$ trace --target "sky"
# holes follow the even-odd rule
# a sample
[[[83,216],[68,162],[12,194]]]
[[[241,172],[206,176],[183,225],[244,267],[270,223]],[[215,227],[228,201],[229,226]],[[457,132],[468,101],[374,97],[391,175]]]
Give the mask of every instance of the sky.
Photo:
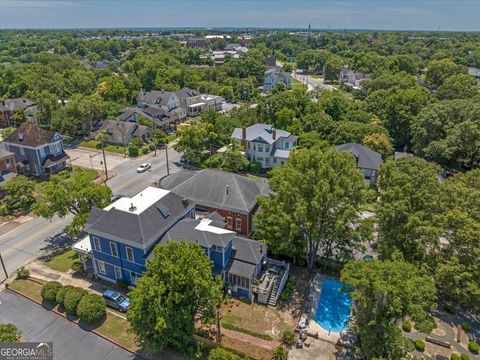
[[[188,0],[0,0],[0,28],[139,28],[162,27],[253,27],[306,28],[309,22],[314,29],[345,29],[410,30],[470,31],[480,31],[480,0]]]

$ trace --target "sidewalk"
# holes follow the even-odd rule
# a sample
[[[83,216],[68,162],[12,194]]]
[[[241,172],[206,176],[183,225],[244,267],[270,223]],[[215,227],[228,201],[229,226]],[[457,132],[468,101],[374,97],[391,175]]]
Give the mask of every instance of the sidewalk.
[[[35,218],[33,215],[29,214],[27,215],[21,216],[17,218],[12,218],[11,220],[0,222],[0,236],[4,235],[22,225],[26,223]]]

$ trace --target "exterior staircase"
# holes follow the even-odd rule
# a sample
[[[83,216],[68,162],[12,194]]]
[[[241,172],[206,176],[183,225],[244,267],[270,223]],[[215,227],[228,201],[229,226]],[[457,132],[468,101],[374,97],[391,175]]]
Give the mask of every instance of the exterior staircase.
[[[268,305],[275,307],[277,305],[278,299],[278,292],[281,280],[282,279],[278,276],[275,276],[273,282],[272,288],[268,301]]]

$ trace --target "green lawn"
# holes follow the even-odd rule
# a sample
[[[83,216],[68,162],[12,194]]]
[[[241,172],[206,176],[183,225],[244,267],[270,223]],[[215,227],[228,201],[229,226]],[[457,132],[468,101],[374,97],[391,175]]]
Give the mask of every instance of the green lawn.
[[[299,81],[293,78],[292,77],[291,82],[292,90],[297,89],[303,88],[306,89],[307,87],[307,86],[303,84]]]
[[[99,150],[101,149],[101,145],[99,141],[95,140],[83,140],[78,146],[85,147]],[[121,154],[123,155],[127,150],[125,147],[116,145],[108,145],[103,149],[108,152],[112,152],[116,153]]]
[[[41,295],[40,294],[42,286],[42,285],[39,284],[35,282],[28,280],[29,279],[25,280],[15,279],[10,285],[10,287],[19,292],[28,296],[40,302],[42,301]]]
[[[68,271],[74,263],[80,263],[77,253],[73,249],[69,249],[55,256],[50,260],[46,262],[45,261],[45,265],[53,270],[64,272]]]

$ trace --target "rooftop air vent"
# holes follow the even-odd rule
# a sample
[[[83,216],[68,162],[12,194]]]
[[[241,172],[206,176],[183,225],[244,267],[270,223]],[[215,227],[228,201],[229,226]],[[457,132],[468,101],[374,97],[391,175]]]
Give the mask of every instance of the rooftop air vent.
[[[130,212],[133,212],[137,210],[137,209],[132,202],[131,205],[129,209]]]

